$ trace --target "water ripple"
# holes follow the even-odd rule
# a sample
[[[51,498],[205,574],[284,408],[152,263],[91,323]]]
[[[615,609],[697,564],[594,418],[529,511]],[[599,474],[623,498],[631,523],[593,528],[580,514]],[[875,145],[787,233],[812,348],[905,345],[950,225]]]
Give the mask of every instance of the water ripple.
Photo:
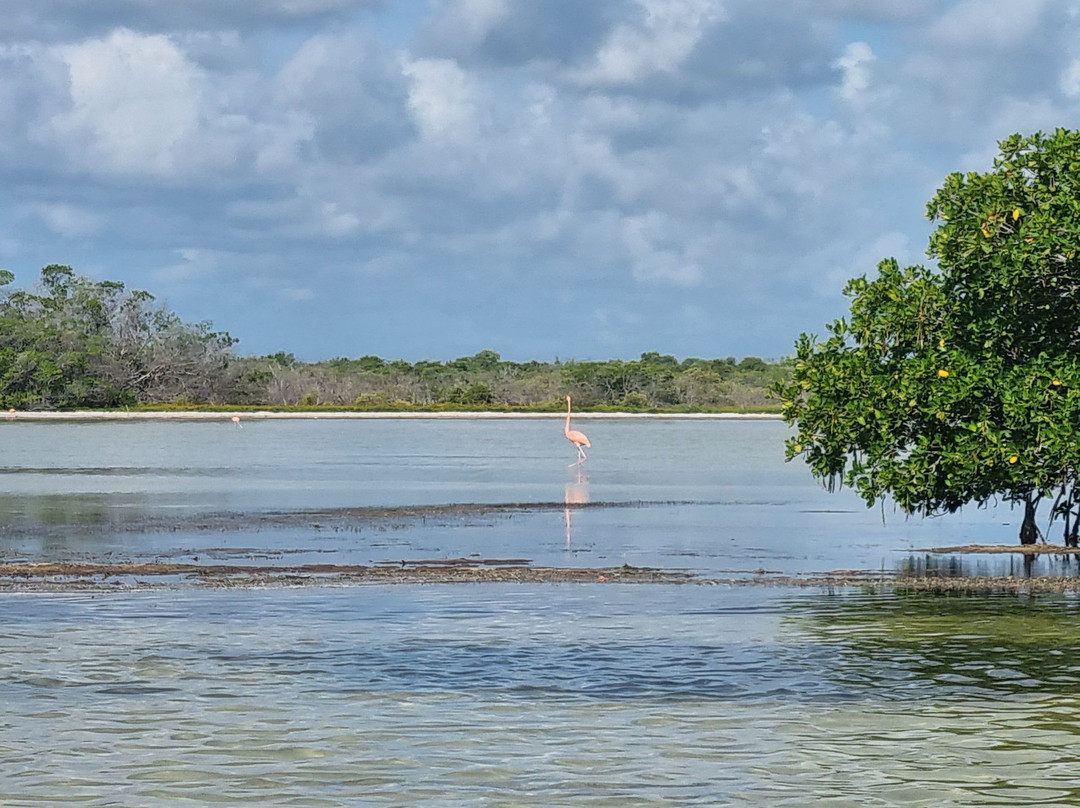
[[[150,596],[5,597],[0,664],[0,803],[18,806],[70,802],[161,807],[179,802],[314,805],[665,806],[855,804],[934,806],[1072,804],[1080,799],[1074,776],[1080,717],[1075,644],[1067,637],[1076,604],[930,600],[695,588],[620,591],[597,587],[375,587],[357,590],[178,593],[169,602]]]

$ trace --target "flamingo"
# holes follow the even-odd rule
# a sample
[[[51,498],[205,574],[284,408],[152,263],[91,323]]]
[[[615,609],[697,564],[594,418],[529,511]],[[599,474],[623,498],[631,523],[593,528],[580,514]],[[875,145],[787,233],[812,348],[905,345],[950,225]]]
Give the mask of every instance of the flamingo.
[[[589,440],[582,432],[570,429],[571,405],[571,395],[566,395],[567,409],[567,413],[564,433],[567,439],[576,447],[578,454],[578,464],[588,459],[584,451],[583,447],[591,447]]]

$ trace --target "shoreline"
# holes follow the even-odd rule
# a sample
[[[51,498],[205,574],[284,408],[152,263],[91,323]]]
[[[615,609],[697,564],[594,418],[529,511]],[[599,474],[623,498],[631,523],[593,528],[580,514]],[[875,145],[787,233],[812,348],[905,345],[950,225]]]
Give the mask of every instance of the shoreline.
[[[565,419],[565,413],[503,412],[476,411],[466,412],[373,411],[369,412],[338,411],[278,412],[272,410],[192,411],[89,411],[20,411],[4,413],[4,421],[10,423],[33,421],[88,421],[95,422],[118,421],[180,421],[231,422],[234,417],[244,421],[273,420],[557,420]],[[782,416],[776,413],[658,413],[584,412],[574,414],[575,420],[780,420]]]

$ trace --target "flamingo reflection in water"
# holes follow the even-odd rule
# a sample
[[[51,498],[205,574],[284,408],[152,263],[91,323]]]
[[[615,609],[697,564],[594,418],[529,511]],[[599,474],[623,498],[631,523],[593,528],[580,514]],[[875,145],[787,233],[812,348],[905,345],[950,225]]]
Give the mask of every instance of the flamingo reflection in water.
[[[565,501],[566,505],[565,512],[565,549],[569,550],[571,546],[571,505],[584,504],[589,502],[589,482],[588,477],[580,463],[571,465],[577,465],[576,481],[567,482],[565,488]]]

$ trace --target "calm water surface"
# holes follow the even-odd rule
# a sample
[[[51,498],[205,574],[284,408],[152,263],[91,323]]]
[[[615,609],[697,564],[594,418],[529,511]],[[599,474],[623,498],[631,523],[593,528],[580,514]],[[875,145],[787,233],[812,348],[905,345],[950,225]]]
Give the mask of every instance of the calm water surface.
[[[1036,599],[907,597],[764,587],[595,585],[450,585],[0,596],[0,804],[175,805],[179,804],[595,806],[656,805],[1079,805],[1080,643],[1075,629],[1080,603],[1066,595]],[[826,495],[800,467],[782,463],[783,426],[774,422],[616,422],[579,419],[595,447],[581,477],[557,421],[443,422],[248,422],[241,431],[228,424],[0,424],[0,554],[5,558],[315,558],[342,562],[461,556],[520,557],[556,564],[657,564],[722,578],[733,571],[764,568],[797,574],[846,567],[876,569],[909,563],[926,545],[1015,540],[1017,514],[999,509],[919,522],[865,509],[848,494]],[[566,504],[509,514],[411,520],[339,531],[304,522],[273,528],[196,529],[204,514],[369,506],[524,502]],[[573,508],[583,497],[615,508]]]
[[[9,534],[0,555],[15,558],[73,558],[111,553],[118,557],[249,561],[288,554],[290,560],[348,563],[457,557],[526,558],[540,564],[602,565],[631,563],[722,574],[759,570],[802,574],[845,568],[893,569],[918,549],[945,544],[1015,541],[1020,515],[1006,508],[967,511],[945,519],[907,520],[899,513],[867,508],[848,491],[829,495],[800,464],[783,463],[784,424],[774,421],[621,421],[581,418],[575,424],[588,433],[594,447],[583,467],[566,467],[575,456],[557,420],[476,420],[248,421],[242,430],[229,423],[0,423],[0,528]],[[396,522],[346,531],[312,520],[286,529],[191,531],[191,517],[218,512],[253,514],[280,510],[443,505],[452,503],[572,503],[535,512]],[[574,508],[580,501],[617,504],[612,508]],[[147,519],[157,520],[154,529],[140,529]]]

